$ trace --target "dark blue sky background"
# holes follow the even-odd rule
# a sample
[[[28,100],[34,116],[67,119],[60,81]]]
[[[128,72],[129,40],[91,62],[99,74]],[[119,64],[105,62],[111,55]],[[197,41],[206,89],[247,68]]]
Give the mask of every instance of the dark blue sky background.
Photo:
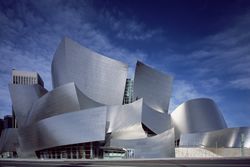
[[[171,101],[170,112],[177,106],[188,99],[200,97],[209,97],[215,100],[222,112],[229,126],[250,126],[250,1],[210,0],[190,1],[186,0],[158,1],[141,0],[111,1],[100,0],[92,1],[59,1],[55,0],[29,1],[23,1],[0,0],[0,103],[0,117],[11,113],[11,103],[8,91],[8,84],[11,78],[11,69],[34,71],[39,72],[44,80],[46,88],[52,89],[51,83],[50,66],[53,55],[61,39],[67,36],[92,49],[112,58],[117,59],[129,64],[129,75],[133,78],[134,67],[137,59],[142,61],[164,72],[174,76],[173,92]]]

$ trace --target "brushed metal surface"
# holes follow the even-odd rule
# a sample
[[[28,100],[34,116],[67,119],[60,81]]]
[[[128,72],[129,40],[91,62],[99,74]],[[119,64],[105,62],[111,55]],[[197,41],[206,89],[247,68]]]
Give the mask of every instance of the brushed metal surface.
[[[148,128],[156,134],[158,134],[162,133],[167,130],[171,128],[172,128],[171,122],[171,118],[169,114],[167,113],[162,113],[155,110],[148,106],[147,104],[143,103],[142,118],[142,123]]]
[[[125,64],[116,60],[114,60],[92,51],[84,47],[68,38],[64,38],[57,49],[52,63],[52,75],[53,87],[55,88],[70,82],[74,82],[81,91],[83,93],[90,98],[97,102],[108,105],[117,105],[122,104],[124,90],[127,76],[128,66]]]
[[[175,156],[174,135],[174,130],[173,128],[171,129],[166,131],[162,133],[152,137],[149,137],[141,139],[124,140],[118,139],[111,139],[110,144],[111,147],[118,147],[128,149],[134,149],[134,152],[135,158],[160,158],[173,157]]]
[[[162,73],[157,71],[154,69],[138,61],[136,65],[135,75],[134,82],[134,98],[142,98],[144,99],[144,103],[155,110],[164,113],[168,113],[169,102],[171,95],[172,80],[173,80],[171,76]]]
[[[123,129],[136,124],[141,123],[142,106],[143,100],[144,99],[140,99],[132,103],[123,105],[108,106],[107,119],[109,125],[107,133],[108,133],[119,130],[119,129]]]
[[[18,126],[19,127],[25,126],[25,123],[29,113],[31,110],[33,103],[37,100],[42,96],[47,93],[47,90],[37,84],[33,85],[25,85],[13,84],[9,84],[9,89],[13,107],[15,114]]]
[[[245,148],[250,148],[250,127],[240,127],[236,128],[229,128],[213,131],[201,133],[195,133],[185,134],[181,135],[180,140],[180,147],[205,147],[222,148],[220,147],[229,148],[241,148],[241,146]]]
[[[122,129],[119,129],[115,131],[113,131],[107,140],[108,143],[111,139],[135,139],[146,138],[147,136],[147,135],[144,130],[141,124],[142,123],[136,123],[138,124],[134,124],[126,127]]]
[[[107,107],[103,106],[104,107],[100,107],[83,110],[67,113],[66,113],[48,118],[39,121],[26,127],[18,128],[19,135],[19,139],[20,147],[23,153],[23,157],[28,157],[33,154],[35,151],[52,147],[81,143],[95,141],[105,141],[106,118],[107,112]]]
[[[227,126],[222,114],[221,113],[213,100],[206,98],[200,98],[196,99],[193,99],[186,102],[185,102],[176,108],[171,114],[172,122],[174,126],[175,130],[176,139],[179,139],[181,134],[190,133],[204,132],[227,128]]]
[[[76,87],[74,83],[70,83],[63,85],[49,92],[37,100],[34,104],[28,116],[27,124],[31,124],[40,120],[53,116],[69,112],[73,112],[78,110],[101,106],[102,105],[96,102],[95,102],[87,97],[79,91]]]
[[[17,147],[19,146],[18,142],[18,138],[17,129],[15,128],[8,128],[3,130],[0,138],[0,153],[6,152],[10,152],[17,151]]]

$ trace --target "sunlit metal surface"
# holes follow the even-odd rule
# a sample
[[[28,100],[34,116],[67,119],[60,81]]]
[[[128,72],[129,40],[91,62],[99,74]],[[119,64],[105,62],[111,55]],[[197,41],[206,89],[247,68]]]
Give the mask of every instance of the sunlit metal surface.
[[[44,119],[28,126],[23,128],[19,128],[19,141],[23,154],[24,152],[24,156],[28,157],[34,153],[34,151],[52,147],[64,145],[74,144],[87,142],[94,141],[104,141],[105,139],[106,120],[107,108],[105,107],[98,107],[94,108],[72,112],[59,115]]]
[[[175,129],[176,140],[180,137],[180,134],[192,133],[201,132],[205,132],[215,130],[222,129],[227,127],[226,123],[221,113],[216,105],[213,100],[205,98],[198,98],[200,99],[196,99],[190,100],[182,104],[175,109],[171,114],[172,121]]]
[[[112,139],[135,139],[146,138],[147,136],[147,135],[143,129],[142,125],[140,124],[142,123],[136,123],[138,124],[134,124],[126,127],[127,128],[119,129],[117,130],[112,132],[109,138],[109,140]]]
[[[169,130],[155,136],[141,139],[123,140],[115,139],[111,139],[110,144],[111,147],[119,147],[127,149],[134,149],[134,152],[135,158],[160,158],[173,157],[175,156],[174,145],[174,128]]]
[[[167,113],[162,113],[155,110],[149,107],[147,104],[143,103],[142,120],[143,124],[152,131],[156,134],[158,134],[162,133],[167,130],[171,128],[171,118],[169,114]]]
[[[107,120],[109,124],[108,131],[107,131],[108,133],[119,130],[119,129],[123,129],[127,127],[132,126],[136,124],[141,123],[142,106],[143,100],[144,99],[140,99],[130,104],[111,106],[108,106],[108,111]]]
[[[18,145],[18,140],[17,129],[15,128],[8,128],[3,130],[0,138],[0,153],[4,152],[8,152],[17,151],[17,148],[19,144]]]
[[[233,147],[239,148],[241,147],[250,148],[250,128],[248,127],[241,127],[237,128],[230,128],[219,130],[201,133],[195,133],[185,134],[181,135],[180,142],[180,146],[185,147],[199,147],[201,146],[218,148],[222,147],[229,148],[235,148]]]
[[[30,124],[49,117],[69,112],[73,112],[78,110],[101,106],[102,105],[96,102],[95,102],[87,97],[79,91],[76,87],[74,83],[70,83],[63,85],[49,92],[37,100],[34,104],[28,118],[28,123],[26,124]]]
[[[142,98],[144,99],[144,103],[155,110],[162,112],[168,113],[169,102],[171,95],[172,80],[173,80],[171,76],[162,73],[138,61],[136,65],[135,77],[134,82],[134,98],[139,99],[137,98]]]
[[[47,93],[47,90],[37,84],[33,85],[23,85],[13,84],[9,84],[9,89],[13,107],[17,121],[18,127],[20,127],[24,126],[29,113],[31,110],[33,103],[37,100],[42,96]]]
[[[108,105],[117,105],[122,104],[125,86],[127,75],[128,66],[121,62],[114,60],[92,51],[65,37],[57,49],[52,63],[52,79],[54,88],[65,84],[71,82],[75,82],[76,86],[88,97],[92,99],[97,102]]]

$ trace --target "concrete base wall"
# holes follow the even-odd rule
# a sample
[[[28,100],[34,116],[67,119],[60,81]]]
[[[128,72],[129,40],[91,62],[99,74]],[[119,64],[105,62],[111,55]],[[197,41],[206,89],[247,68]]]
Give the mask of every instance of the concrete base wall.
[[[175,148],[175,153],[176,157],[249,157],[250,155],[250,148],[245,148],[242,150],[239,148]]]
[[[180,158],[181,157],[219,157],[221,156],[214,153],[203,148],[175,148],[175,153],[176,157]]]

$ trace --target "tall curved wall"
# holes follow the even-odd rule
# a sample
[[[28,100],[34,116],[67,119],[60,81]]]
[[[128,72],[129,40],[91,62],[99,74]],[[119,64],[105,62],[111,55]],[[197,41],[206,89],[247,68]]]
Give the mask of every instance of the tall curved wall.
[[[110,141],[110,146],[113,147],[118,147],[127,149],[131,148],[134,149],[135,154],[135,158],[160,158],[173,157],[175,156],[174,135],[174,129],[169,130],[155,136],[141,139],[125,140],[114,139]]]
[[[108,106],[107,121],[109,125],[109,127],[107,133],[108,133],[129,127],[139,123],[140,125],[141,121],[142,107],[143,99],[141,99],[129,104],[112,106]]]
[[[18,138],[17,129],[15,128],[8,128],[3,130],[0,138],[0,153],[6,152],[10,152],[17,151],[17,148],[19,144],[18,143]]]
[[[26,127],[19,128],[19,140],[22,152],[23,152],[23,157],[28,157],[35,154],[33,153],[38,150],[59,146],[74,144],[95,141],[104,141],[105,139],[106,120],[107,108],[105,107],[98,107],[94,108],[72,112],[59,115],[44,119],[37,122]]]
[[[20,127],[25,126],[28,115],[31,110],[33,103],[34,103],[42,96],[47,93],[47,90],[37,84],[35,85],[25,85],[9,84],[9,89],[11,97],[13,108],[17,121],[18,127]]]
[[[162,133],[167,130],[171,128],[172,128],[171,119],[170,115],[168,113],[164,113],[158,112],[153,109],[146,104],[143,103],[142,118],[142,123],[148,128],[156,134],[158,134]]]
[[[71,82],[75,82],[76,86],[88,97],[99,103],[109,105],[117,105],[122,104],[125,86],[127,75],[128,66],[121,62],[103,56],[86,48],[71,40],[65,37],[57,49],[52,64],[52,79],[54,88],[67,83]]]
[[[28,124],[30,124],[49,117],[69,112],[78,111],[76,110],[84,109],[101,106],[101,104],[95,102],[82,94],[76,87],[74,83],[70,83],[63,85],[49,92],[37,100],[34,104],[28,118],[27,123]]]
[[[139,98],[143,98],[145,104],[157,111],[162,112],[168,113],[169,101],[171,96],[172,82],[172,77],[157,71],[142,63],[138,61],[136,65],[136,68],[134,82],[134,98],[138,99]]]
[[[241,148],[241,145],[246,148],[250,148],[250,128],[248,127],[240,127],[238,128],[230,128],[219,130],[209,132],[185,134],[181,135],[180,142],[180,146],[183,147],[201,147],[224,148]]]
[[[108,128],[107,133],[111,133],[108,140],[113,139],[126,139],[145,138],[146,134],[142,127],[141,123],[142,113],[142,109],[143,99],[140,99],[132,103],[123,105],[110,106],[106,107],[108,108],[107,118]]]
[[[196,99],[190,100],[182,104],[175,109],[171,114],[172,121],[175,129],[176,140],[180,138],[180,134],[191,133],[204,132],[227,128],[227,127],[226,123],[221,113],[216,105],[213,100],[205,98],[198,98],[200,99]]]

